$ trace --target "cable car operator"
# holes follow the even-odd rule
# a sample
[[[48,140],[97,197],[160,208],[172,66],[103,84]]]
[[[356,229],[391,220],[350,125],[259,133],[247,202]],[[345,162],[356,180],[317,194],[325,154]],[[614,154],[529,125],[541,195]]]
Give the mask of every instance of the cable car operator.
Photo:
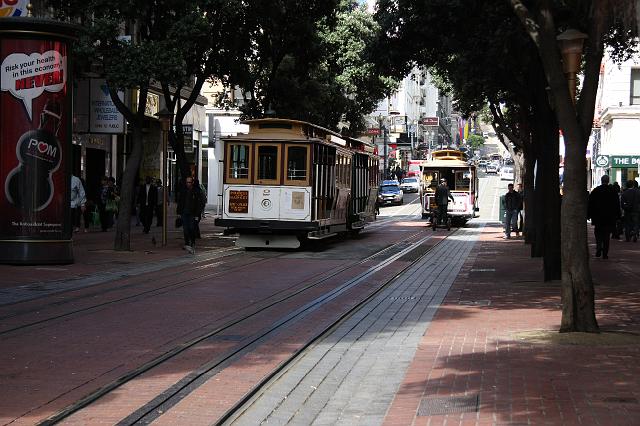
[[[441,223],[446,223],[449,199],[453,202],[455,202],[454,198],[453,198],[447,185],[446,179],[442,178],[435,192],[435,196],[437,208],[437,215],[436,219]]]

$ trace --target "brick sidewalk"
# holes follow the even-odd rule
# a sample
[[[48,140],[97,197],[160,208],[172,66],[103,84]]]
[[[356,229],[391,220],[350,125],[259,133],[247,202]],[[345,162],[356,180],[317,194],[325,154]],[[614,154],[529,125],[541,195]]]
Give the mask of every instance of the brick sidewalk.
[[[155,226],[155,218],[149,234],[143,234],[141,226],[135,226],[135,217],[132,217],[131,228],[131,252],[118,252],[113,250],[115,226],[106,232],[102,232],[99,228],[93,227],[87,232],[78,232],[73,234],[74,256],[74,263],[69,265],[39,265],[22,266],[0,265],[0,289],[4,289],[36,283],[59,281],[91,276],[91,274],[118,271],[124,268],[171,259],[188,255],[182,248],[184,244],[182,228],[175,228],[175,205],[169,207],[167,246],[162,248],[162,227]],[[218,237],[223,229],[214,226],[214,212],[209,212],[200,224],[202,238],[196,242],[197,251],[201,252],[219,247],[233,246],[233,240]]]
[[[640,305],[640,244],[612,241],[609,260],[592,259],[591,264],[596,290],[598,322],[604,334],[583,336],[556,333],[561,318],[559,282],[541,282],[541,259],[530,259],[528,247],[519,240],[502,240],[499,225],[488,225],[441,306],[420,345],[385,419],[385,424],[394,425],[487,424],[587,424],[610,425],[640,424]],[[596,250],[591,240],[590,253]],[[591,227],[588,236],[593,239]]]

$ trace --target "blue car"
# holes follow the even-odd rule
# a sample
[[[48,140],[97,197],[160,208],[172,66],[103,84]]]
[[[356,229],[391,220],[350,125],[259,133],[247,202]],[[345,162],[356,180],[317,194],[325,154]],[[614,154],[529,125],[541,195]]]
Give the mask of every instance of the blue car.
[[[403,204],[403,192],[400,188],[399,182],[394,180],[388,180],[382,182],[379,189],[378,196],[378,205],[392,205],[394,204],[399,205]]]

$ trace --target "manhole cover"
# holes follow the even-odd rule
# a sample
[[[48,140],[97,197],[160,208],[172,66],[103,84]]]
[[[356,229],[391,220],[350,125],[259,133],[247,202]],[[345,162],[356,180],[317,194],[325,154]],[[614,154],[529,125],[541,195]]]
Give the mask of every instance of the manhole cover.
[[[446,414],[477,412],[479,407],[479,395],[443,397],[433,397],[423,398],[420,403],[417,413],[418,416],[428,416]]]

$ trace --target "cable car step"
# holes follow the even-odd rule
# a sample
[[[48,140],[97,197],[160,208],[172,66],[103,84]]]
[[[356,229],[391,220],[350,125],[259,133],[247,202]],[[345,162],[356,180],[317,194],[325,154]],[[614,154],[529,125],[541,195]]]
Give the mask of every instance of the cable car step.
[[[310,232],[307,236],[308,239],[313,240],[319,240],[331,237],[338,235],[337,233],[333,232],[313,231],[315,232]]]

